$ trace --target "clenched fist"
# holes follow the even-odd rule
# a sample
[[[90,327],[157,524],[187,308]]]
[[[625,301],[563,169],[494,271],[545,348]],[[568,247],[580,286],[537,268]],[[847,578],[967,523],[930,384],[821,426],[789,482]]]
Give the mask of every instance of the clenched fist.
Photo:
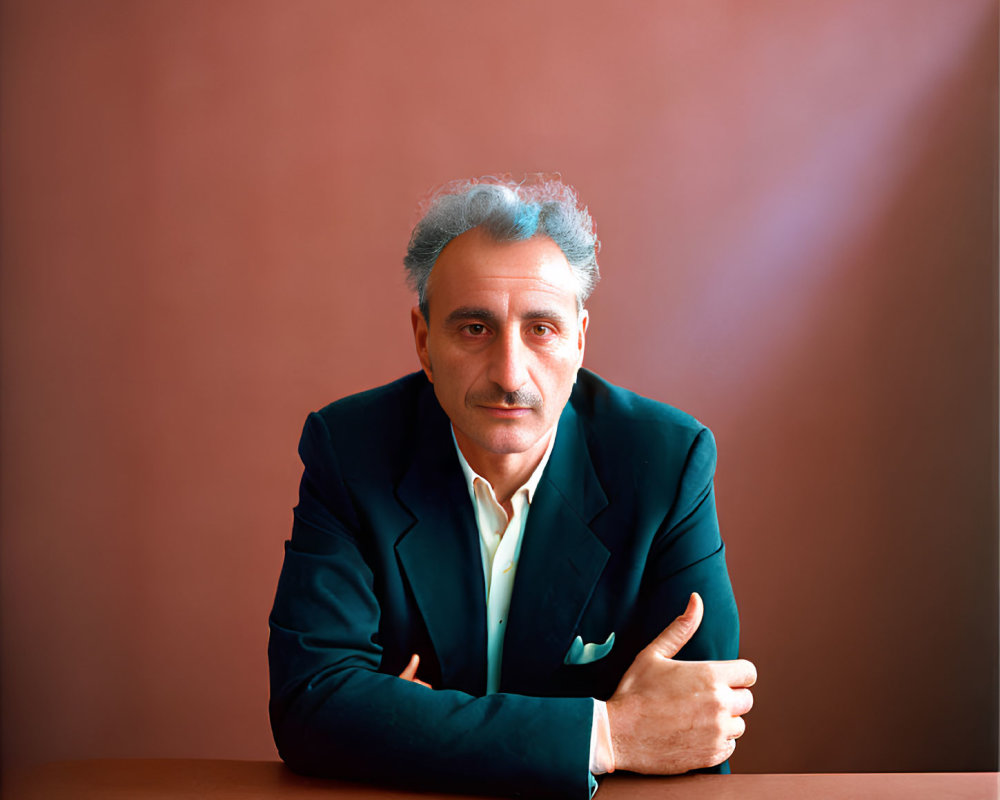
[[[753,702],[749,687],[756,682],[756,668],[747,660],[687,662],[673,659],[701,624],[704,608],[700,595],[693,593],[685,611],[636,657],[607,703],[614,755],[614,768],[650,774],[675,774],[719,764],[729,758],[746,726],[741,716],[750,710]]]

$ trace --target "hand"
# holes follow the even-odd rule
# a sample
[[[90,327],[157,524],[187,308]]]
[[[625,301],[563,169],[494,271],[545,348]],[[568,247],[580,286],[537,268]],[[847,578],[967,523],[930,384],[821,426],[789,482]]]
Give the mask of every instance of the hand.
[[[427,688],[432,688],[429,684],[417,678],[416,675],[419,664],[420,658],[418,654],[413,654],[408,664],[400,674],[399,677],[405,680],[416,683]]]
[[[650,774],[678,774],[693,769],[717,765],[729,758],[735,749],[736,741],[746,730],[742,715],[750,710],[753,701],[749,688],[756,682],[756,668],[747,660],[689,662],[672,660],[700,625],[704,611],[700,595],[693,593],[682,616],[678,617],[649,645],[637,655],[607,704],[614,754],[615,768]]]

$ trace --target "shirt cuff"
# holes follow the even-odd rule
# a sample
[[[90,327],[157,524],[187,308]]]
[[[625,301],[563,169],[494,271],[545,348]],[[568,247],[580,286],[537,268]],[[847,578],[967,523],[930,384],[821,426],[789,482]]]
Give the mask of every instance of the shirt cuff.
[[[595,699],[594,702],[592,727],[590,743],[590,771],[592,775],[598,775],[613,772],[615,768],[614,754],[612,745],[610,725],[606,702]]]

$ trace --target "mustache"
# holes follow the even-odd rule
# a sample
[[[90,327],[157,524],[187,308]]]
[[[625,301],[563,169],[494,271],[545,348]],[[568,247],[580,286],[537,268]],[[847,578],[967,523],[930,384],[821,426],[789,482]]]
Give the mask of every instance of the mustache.
[[[498,385],[494,390],[478,392],[469,396],[469,400],[472,404],[493,405],[504,405],[512,407],[526,407],[535,410],[540,409],[543,403],[540,395],[528,389],[521,389],[511,392],[505,392]]]

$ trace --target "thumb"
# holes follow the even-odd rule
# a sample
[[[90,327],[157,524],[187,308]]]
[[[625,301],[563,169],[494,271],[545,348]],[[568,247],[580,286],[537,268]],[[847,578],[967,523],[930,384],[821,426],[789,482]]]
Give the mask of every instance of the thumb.
[[[686,610],[656,637],[648,648],[663,658],[673,658],[691,638],[701,623],[704,611],[703,602],[699,594],[692,592]]]

